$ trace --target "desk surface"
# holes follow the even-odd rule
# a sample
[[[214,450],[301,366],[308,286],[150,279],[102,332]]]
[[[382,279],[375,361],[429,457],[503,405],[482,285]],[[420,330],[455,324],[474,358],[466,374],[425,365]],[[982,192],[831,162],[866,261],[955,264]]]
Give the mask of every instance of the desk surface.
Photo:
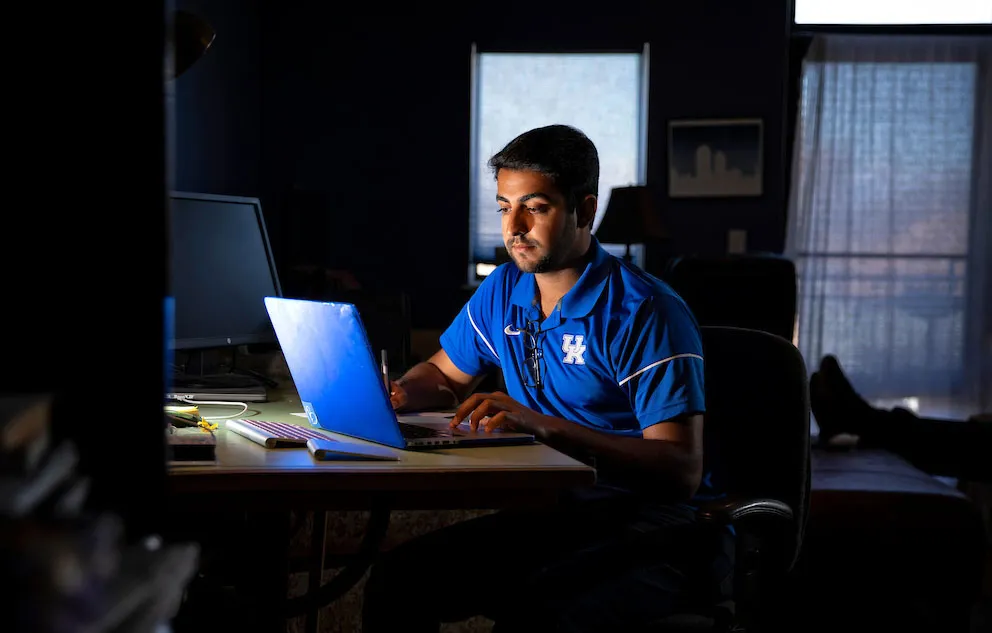
[[[272,493],[286,503],[306,503],[301,495],[320,493],[325,497],[332,492],[337,502],[347,507],[367,505],[353,497],[389,494],[413,507],[424,507],[425,499],[417,493],[445,494],[445,506],[454,505],[451,498],[460,492],[483,493],[495,507],[500,493],[514,497],[523,494],[554,494],[565,488],[593,484],[596,474],[592,468],[545,445],[455,448],[426,451],[396,451],[402,456],[399,462],[371,461],[315,461],[306,448],[267,449],[224,428],[224,421],[217,432],[217,463],[213,465],[177,466],[170,468],[167,486],[172,495],[217,499],[220,492],[229,495],[263,495]],[[240,416],[307,426],[306,420],[291,414],[304,410],[294,392],[274,402],[254,404]],[[207,417],[232,413],[238,409],[224,406],[201,405],[201,413]],[[354,442],[361,442],[352,438],[341,438]],[[466,505],[478,505],[466,500]]]

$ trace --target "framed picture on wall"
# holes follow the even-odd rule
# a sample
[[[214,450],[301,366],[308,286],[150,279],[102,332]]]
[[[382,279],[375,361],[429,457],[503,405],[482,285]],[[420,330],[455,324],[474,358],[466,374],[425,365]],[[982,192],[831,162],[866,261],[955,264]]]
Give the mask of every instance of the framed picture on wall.
[[[763,195],[763,123],[761,119],[705,119],[701,120],[673,120],[669,122],[668,133],[669,196],[673,198],[717,197],[750,197]]]

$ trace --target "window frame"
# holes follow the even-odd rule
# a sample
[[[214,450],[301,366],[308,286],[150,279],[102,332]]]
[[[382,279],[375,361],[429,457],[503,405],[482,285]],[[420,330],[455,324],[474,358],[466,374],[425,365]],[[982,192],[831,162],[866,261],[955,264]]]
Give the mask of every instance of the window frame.
[[[467,287],[477,287],[486,276],[477,273],[477,266],[493,266],[501,263],[495,260],[476,260],[474,252],[476,211],[474,207],[479,182],[478,177],[479,170],[475,162],[478,153],[479,115],[479,93],[478,70],[482,55],[493,54],[570,55],[590,55],[635,54],[640,57],[639,68],[640,82],[638,100],[638,151],[636,172],[638,184],[645,184],[647,179],[648,126],[650,78],[650,43],[642,42],[637,45],[590,48],[559,46],[547,49],[530,46],[504,45],[496,46],[473,41],[470,46],[470,82],[469,187],[468,191],[469,203],[467,283]]]
[[[897,24],[797,24],[795,20],[796,0],[788,0],[788,18],[792,34],[801,36],[819,33],[852,34],[905,34],[928,35],[944,34],[949,35],[985,35],[992,34],[992,23],[954,24],[925,24],[921,25]]]

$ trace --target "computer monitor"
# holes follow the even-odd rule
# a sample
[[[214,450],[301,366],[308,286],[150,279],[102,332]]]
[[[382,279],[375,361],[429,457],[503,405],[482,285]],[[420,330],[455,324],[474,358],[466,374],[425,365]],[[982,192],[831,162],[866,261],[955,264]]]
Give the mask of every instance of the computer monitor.
[[[178,351],[277,342],[262,299],[267,296],[282,296],[259,199],[255,198],[180,192],[172,192],[171,197],[171,292],[175,301],[174,346]]]

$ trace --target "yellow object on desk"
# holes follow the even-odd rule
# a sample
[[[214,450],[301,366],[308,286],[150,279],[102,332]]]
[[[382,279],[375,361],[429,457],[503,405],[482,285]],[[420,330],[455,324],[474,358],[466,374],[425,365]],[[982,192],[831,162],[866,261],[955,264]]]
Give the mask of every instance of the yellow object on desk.
[[[165,405],[164,410],[168,413],[198,414],[198,407],[195,405]]]
[[[184,406],[165,405],[164,410],[166,416],[174,426],[181,427],[197,427],[204,425],[204,419],[200,415],[196,406],[182,405]]]

